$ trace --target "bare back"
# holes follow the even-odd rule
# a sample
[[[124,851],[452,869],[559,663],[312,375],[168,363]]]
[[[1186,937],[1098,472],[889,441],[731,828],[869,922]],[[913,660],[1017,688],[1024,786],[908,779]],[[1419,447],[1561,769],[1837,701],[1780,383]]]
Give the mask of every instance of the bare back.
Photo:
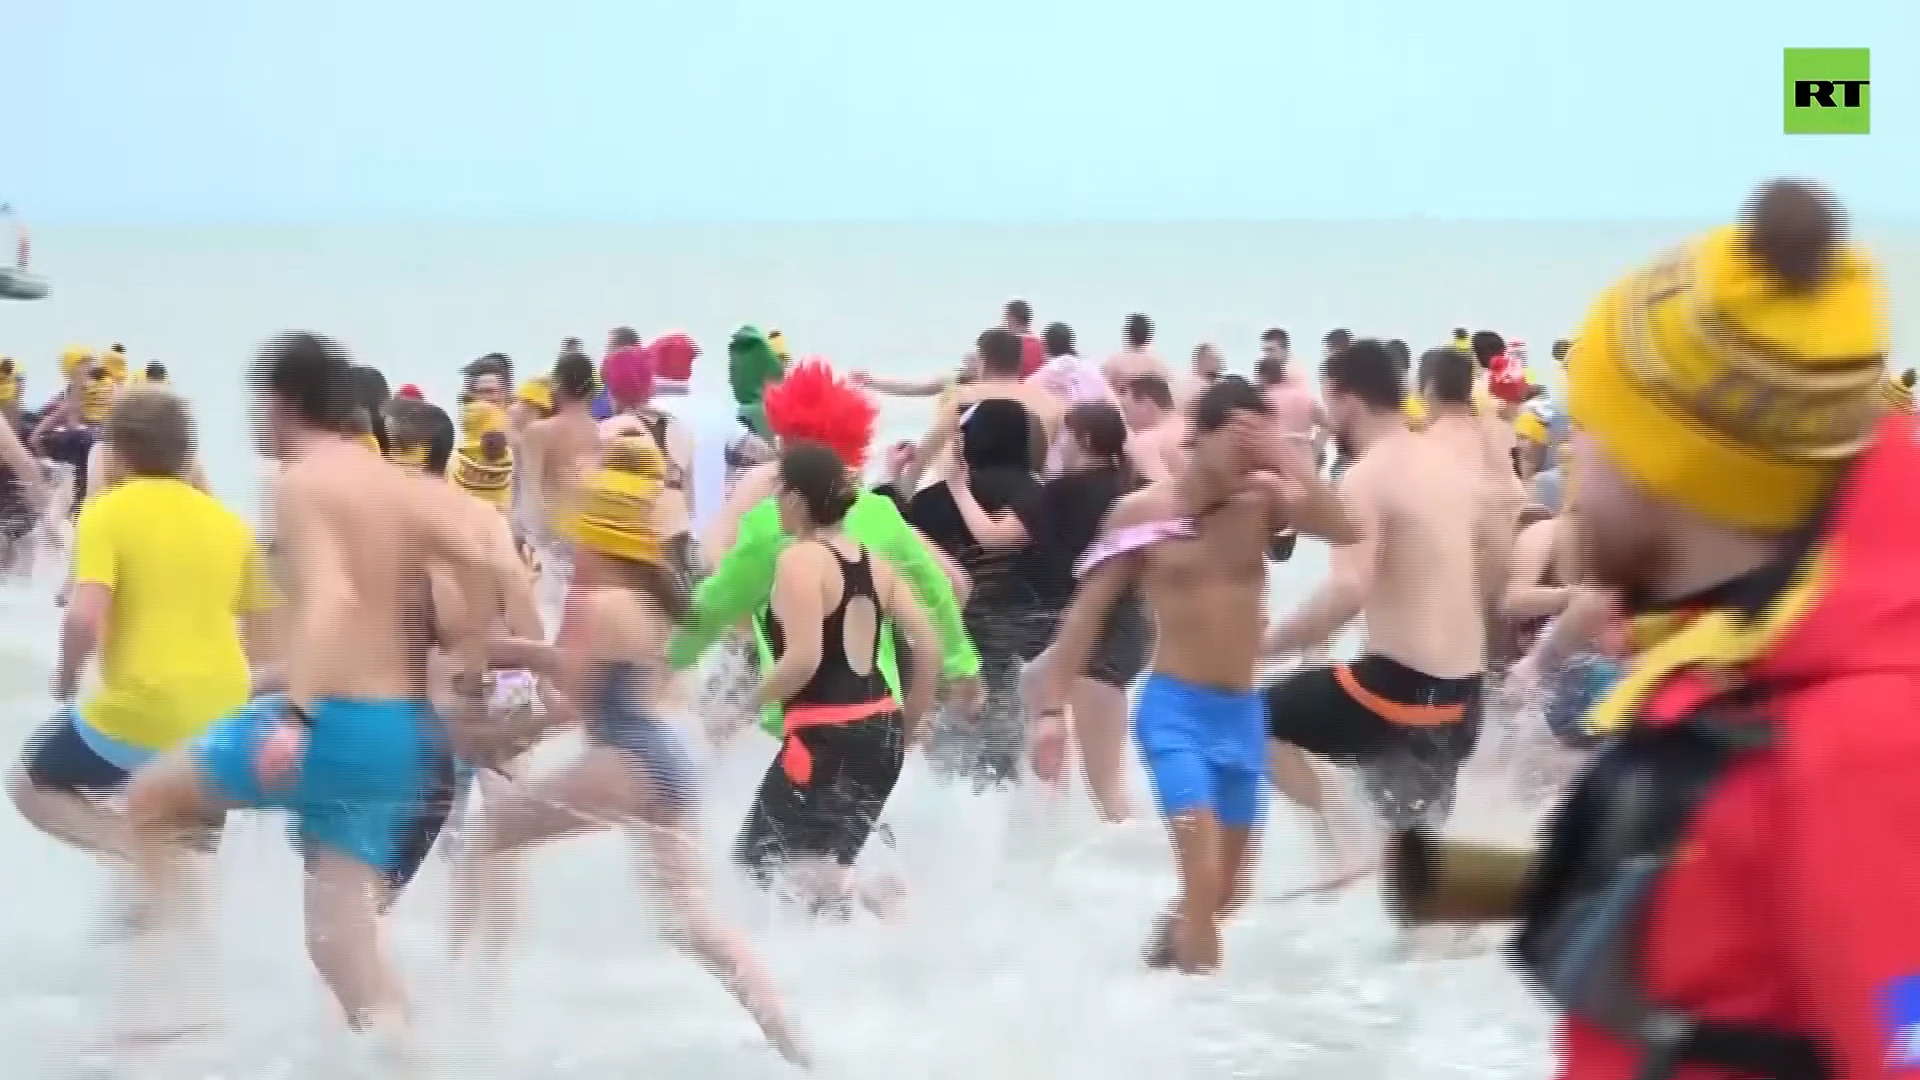
[[[1320,410],[1318,402],[1306,379],[1291,370],[1284,381],[1263,387],[1263,394],[1268,406],[1273,425],[1281,434],[1308,437],[1312,435],[1318,423]]]
[[[1479,462],[1436,450],[1429,435],[1406,432],[1391,435],[1366,450],[1343,477],[1340,490],[1361,522],[1365,540],[1360,548],[1373,558],[1372,583],[1364,610],[1368,651],[1439,679],[1464,678],[1484,672],[1486,651],[1485,598],[1479,559],[1489,488]]]
[[[590,414],[582,409],[562,411],[530,425],[523,437],[523,447],[532,461],[531,477],[536,483],[537,506],[548,536],[557,532],[580,481],[597,462],[600,451],[599,427]]]
[[[1153,427],[1130,432],[1127,443],[1127,451],[1136,469],[1147,483],[1156,483],[1168,480],[1178,473],[1184,460],[1184,444],[1186,425],[1170,413]]]
[[[445,502],[421,497],[427,486],[364,448],[342,440],[324,442],[287,467],[277,484],[278,536],[294,571],[288,584],[293,626],[298,632],[313,625],[312,608],[324,604],[329,612],[323,640],[295,640],[288,655],[327,651],[321,667],[329,674],[313,688],[317,695],[377,700],[414,699],[424,695],[428,643],[426,558],[428,526],[423,515],[445,510]]]
[[[1165,362],[1149,350],[1137,350],[1127,349],[1113,355],[1103,364],[1103,371],[1116,394],[1124,393],[1126,386],[1134,379],[1144,376],[1156,376],[1172,386],[1173,382],[1171,371]]]

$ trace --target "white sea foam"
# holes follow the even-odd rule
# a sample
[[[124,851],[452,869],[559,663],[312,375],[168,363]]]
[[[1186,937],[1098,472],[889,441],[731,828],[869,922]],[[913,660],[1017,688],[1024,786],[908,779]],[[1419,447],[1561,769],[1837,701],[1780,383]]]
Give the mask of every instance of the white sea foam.
[[[1229,931],[1226,971],[1210,982],[1145,971],[1136,959],[1147,925],[1173,886],[1168,847],[1155,821],[1100,825],[1080,792],[1052,807],[1025,793],[977,796],[909,766],[887,818],[896,843],[868,860],[903,875],[910,888],[910,917],[899,925],[810,923],[725,876],[720,903],[749,930],[818,1050],[821,1075],[839,1077],[1278,1077],[1337,1073],[1354,1077],[1539,1076],[1545,1072],[1544,1017],[1493,952],[1461,959],[1404,964],[1371,886],[1326,901],[1256,902]],[[620,837],[609,832],[554,843],[532,855],[528,903],[494,1022],[462,1054],[452,1044],[475,1029],[458,1023],[469,986],[442,959],[447,863],[436,856],[392,915],[391,942],[422,1004],[424,1031],[437,1061],[464,1074],[508,1077],[771,1076],[789,1073],[708,975],[663,942]],[[245,813],[231,824],[216,865],[222,912],[211,974],[225,1029],[220,1041],[196,1046],[194,1076],[328,1076],[337,1027],[302,951],[298,866],[280,819]],[[106,872],[0,814],[0,857],[8,868],[7,917],[0,924],[0,1032],[10,1049],[9,1073],[27,1080],[78,1075],[74,1051],[96,1041],[116,988],[114,952],[90,941],[105,900]],[[19,745],[43,717],[55,611],[44,583],[0,591],[0,611],[17,630],[0,649],[0,737]],[[718,869],[774,744],[752,731],[708,759],[707,848]],[[1256,893],[1279,894],[1315,871],[1314,854],[1298,816],[1278,804],[1270,820]],[[566,739],[539,751],[538,768],[562,761],[574,748]],[[1469,799],[1463,818],[1485,809]]]

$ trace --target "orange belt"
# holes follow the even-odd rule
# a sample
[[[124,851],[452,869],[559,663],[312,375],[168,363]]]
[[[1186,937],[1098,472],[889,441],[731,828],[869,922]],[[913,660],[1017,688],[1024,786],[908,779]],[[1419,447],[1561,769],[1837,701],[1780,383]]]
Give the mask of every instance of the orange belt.
[[[1335,678],[1340,686],[1355,702],[1389,722],[1409,726],[1433,726],[1458,721],[1464,718],[1466,710],[1465,703],[1438,705],[1422,705],[1397,702],[1377,694],[1361,685],[1349,665],[1342,664],[1334,668]]]
[[[806,787],[812,779],[813,761],[811,752],[797,736],[800,731],[810,728],[847,725],[895,711],[900,707],[891,695],[870,702],[851,704],[808,704],[790,707],[785,713],[785,733],[781,754],[782,770],[796,786]]]

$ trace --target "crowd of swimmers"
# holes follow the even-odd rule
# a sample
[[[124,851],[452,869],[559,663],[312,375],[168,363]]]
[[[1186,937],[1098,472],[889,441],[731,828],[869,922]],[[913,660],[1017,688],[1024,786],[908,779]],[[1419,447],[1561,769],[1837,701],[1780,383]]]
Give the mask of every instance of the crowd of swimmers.
[[[1269,782],[1313,821],[1328,857],[1315,889],[1336,890],[1371,872],[1369,829],[1445,824],[1497,684],[1529,703],[1520,713],[1574,754],[1592,745],[1577,717],[1620,677],[1619,600],[1581,567],[1567,497],[1565,413],[1515,341],[1462,329],[1427,351],[1335,329],[1311,368],[1278,327],[1262,334],[1252,379],[1229,374],[1218,346],[1202,344],[1181,376],[1157,355],[1152,321],[1129,316],[1121,350],[1103,362],[1081,358],[1073,329],[1056,322],[1036,335],[1030,305],[1014,300],[951,377],[911,382],[792,356],[782,334],[742,326],[726,343],[731,416],[719,426],[675,413],[701,351],[688,335],[613,331],[598,361],[570,339],[546,372],[522,380],[499,353],[469,364],[449,410],[310,333],[268,341],[248,375],[267,478],[263,536],[210,492],[197,466],[195,417],[157,364],[130,378],[123,350],[69,350],[62,391],[36,414],[20,413],[21,373],[0,365],[14,423],[0,429],[12,540],[74,512],[52,718],[27,747],[9,793],[36,828],[129,872],[116,917],[125,935],[165,935],[201,916],[188,868],[236,808],[289,811],[305,863],[309,953],[368,1057],[404,1072],[415,1059],[406,993],[381,947],[380,917],[439,844],[455,866],[449,945],[463,963],[497,967],[515,910],[514,854],[590,827],[621,827],[641,839],[670,935],[732,991],[781,1056],[804,1067],[810,1054],[750,941],[709,903],[690,750],[668,714],[690,711],[715,743],[757,724],[781,743],[744,819],[731,861],[755,883],[823,917],[898,917],[910,900],[905,881],[858,871],[909,752],[921,751],[937,775],[981,789],[1031,783],[1057,798],[1077,770],[1106,821],[1136,813],[1125,764],[1137,746],[1173,845],[1180,887],[1145,948],[1149,964],[1202,974],[1220,966],[1223,924],[1244,904]],[[1303,536],[1332,546],[1329,574],[1290,611],[1268,612],[1268,578]],[[876,449],[877,394],[936,398],[924,438]],[[528,749],[576,727],[584,747],[560,770],[524,775]],[[1333,639],[1357,620],[1365,630],[1355,659],[1329,663]],[[1374,826],[1345,806],[1340,769],[1359,780]],[[44,459],[72,469],[71,497],[49,490]],[[1912,375],[1887,382],[1888,402],[1911,409]]]

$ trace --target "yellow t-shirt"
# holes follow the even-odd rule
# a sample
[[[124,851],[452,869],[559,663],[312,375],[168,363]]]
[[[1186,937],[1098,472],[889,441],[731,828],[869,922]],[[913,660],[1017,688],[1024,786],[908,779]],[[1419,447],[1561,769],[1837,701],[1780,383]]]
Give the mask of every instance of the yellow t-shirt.
[[[183,481],[136,476],[89,501],[78,516],[75,535],[75,584],[104,584],[113,594],[103,648],[101,689],[81,707],[85,722],[103,735],[144,749],[159,750],[174,746],[245,704],[250,695],[250,676],[237,616],[264,609],[273,595],[248,524],[216,500]]]

